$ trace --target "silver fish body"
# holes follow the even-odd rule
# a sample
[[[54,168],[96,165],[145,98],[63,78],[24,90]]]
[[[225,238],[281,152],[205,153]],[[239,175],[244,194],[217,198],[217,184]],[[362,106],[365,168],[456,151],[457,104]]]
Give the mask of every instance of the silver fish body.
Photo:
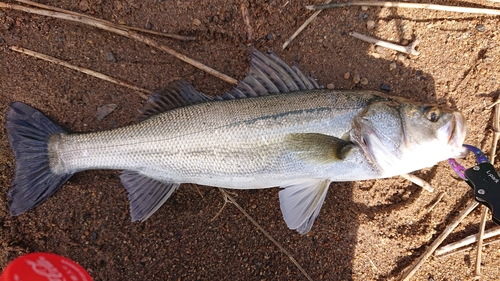
[[[230,92],[214,100],[198,92],[188,84],[182,82],[166,88],[149,102],[149,116],[139,123],[111,130],[81,134],[69,134],[57,128],[46,133],[44,144],[46,181],[45,188],[54,191],[73,173],[91,169],[113,169],[126,170],[121,175],[121,179],[129,194],[133,220],[144,220],[157,210],[181,183],[190,183],[228,188],[247,189],[281,186],[280,202],[284,217],[289,227],[303,233],[309,231],[320,209],[331,181],[351,181],[389,177],[431,166],[442,160],[460,155],[465,133],[465,122],[461,113],[420,104],[374,91],[344,91],[319,89],[307,80],[299,70],[294,70],[300,80],[279,60],[254,52],[249,76]],[[16,176],[9,195],[12,214],[19,214],[43,201],[49,194],[32,191],[41,189],[36,182],[19,179],[25,169],[16,165]],[[19,145],[13,143],[21,138],[17,133],[21,130],[16,122],[17,114],[35,114],[22,106],[13,104],[7,119],[7,129],[15,154]],[[32,193],[43,199],[27,204],[18,202],[17,197],[33,197]],[[287,87],[288,91],[269,95],[269,88],[275,85],[276,89]],[[248,93],[248,86],[261,89]],[[16,158],[19,164],[23,156],[18,152]],[[235,98],[242,93],[249,97]],[[59,178],[54,184],[50,178]]]

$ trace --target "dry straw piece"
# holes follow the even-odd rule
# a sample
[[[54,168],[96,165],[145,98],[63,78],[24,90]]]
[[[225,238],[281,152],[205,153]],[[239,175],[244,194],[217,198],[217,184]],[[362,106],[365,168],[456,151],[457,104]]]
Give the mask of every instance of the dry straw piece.
[[[329,4],[317,5],[312,5],[306,6],[307,9],[312,10],[320,10],[324,9],[345,7],[352,6],[376,6],[380,7],[401,8],[426,9],[433,10],[451,12],[472,13],[479,14],[496,15],[500,15],[500,10],[496,9],[478,8],[464,7],[441,5],[418,3],[395,2],[383,1],[354,1],[350,2],[334,3]]]

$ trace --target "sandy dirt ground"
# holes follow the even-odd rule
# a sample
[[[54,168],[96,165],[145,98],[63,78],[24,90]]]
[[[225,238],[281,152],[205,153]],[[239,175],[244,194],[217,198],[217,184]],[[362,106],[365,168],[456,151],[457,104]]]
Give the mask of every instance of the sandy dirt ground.
[[[22,46],[112,76],[148,90],[153,90],[179,79],[187,80],[197,89],[211,96],[230,90],[232,86],[145,44],[81,24],[9,10],[0,10],[0,216],[0,268],[21,254],[38,251],[53,252],[73,259],[87,269],[95,280],[307,280],[298,268],[233,205],[228,203],[217,218],[225,200],[217,188],[185,184],[145,223],[130,222],[127,195],[118,178],[119,171],[89,171],[76,174],[58,191],[40,206],[18,217],[10,216],[7,206],[7,192],[13,176],[14,158],[4,133],[5,114],[9,103],[19,101],[32,105],[69,130],[76,132],[87,132],[113,128],[133,123],[145,102],[137,92],[63,67],[10,51],[8,46]],[[467,143],[490,150],[492,137],[492,112],[484,108],[499,96],[500,17],[421,10],[351,7],[325,11],[285,50],[281,49],[282,43],[313,13],[305,10],[303,1],[271,0],[232,1],[116,0],[43,0],[45,4],[87,14],[114,22],[165,32],[198,37],[194,42],[182,42],[153,36],[149,37],[234,78],[241,79],[247,74],[251,46],[261,51],[272,50],[288,63],[295,63],[326,85],[330,84],[339,89],[380,89],[382,84],[390,86],[390,94],[460,109],[468,120]],[[443,162],[434,167],[414,173],[431,183],[436,190],[430,193],[399,177],[382,180],[332,184],[321,212],[311,232],[303,236],[287,228],[279,208],[278,189],[236,191],[236,201],[293,256],[313,280],[396,280],[404,269],[413,263],[472,199],[471,189]],[[474,275],[475,249],[444,257],[431,257],[420,269],[412,280],[471,280]],[[348,35],[352,30],[395,43],[407,44],[418,37],[420,56],[411,56],[372,46]],[[494,244],[483,247],[482,280],[498,280],[500,272],[500,245]],[[446,244],[478,232],[481,211],[477,209],[470,214],[446,240]],[[447,1],[435,0],[435,4],[500,8],[500,4],[486,1]],[[116,110],[102,120],[97,119],[97,108],[107,104],[117,104]],[[241,3],[247,7],[252,31],[251,38],[241,12]],[[429,213],[428,211],[442,193],[446,194]],[[367,79],[355,84],[355,76]],[[487,228],[496,226],[489,220]],[[472,158],[465,161],[472,166]]]

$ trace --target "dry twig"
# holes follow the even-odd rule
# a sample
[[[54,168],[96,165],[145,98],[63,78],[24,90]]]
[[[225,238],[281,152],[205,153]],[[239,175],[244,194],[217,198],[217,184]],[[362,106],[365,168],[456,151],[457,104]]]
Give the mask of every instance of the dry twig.
[[[282,47],[283,51],[309,24],[320,14],[322,10],[318,10],[311,15],[308,20],[305,21],[292,35],[283,45]],[[324,3],[327,4],[329,3],[333,0],[328,0]]]
[[[482,213],[479,232],[478,234],[477,249],[476,255],[475,272],[475,278],[479,279],[481,275],[481,263],[482,251],[484,235],[486,221],[488,212],[488,208],[484,206],[482,208]]]
[[[446,255],[449,253],[455,253],[457,252],[452,252],[458,249],[466,246],[472,244],[477,241],[478,237],[478,234],[473,234],[459,241],[443,246],[439,248],[435,251],[435,256],[441,256]],[[483,239],[487,239],[495,236],[500,235],[500,227],[495,227],[497,228],[490,229],[486,231],[485,231]],[[473,247],[471,245],[471,247],[469,249]]]
[[[448,236],[456,227],[473,209],[477,207],[479,203],[472,201],[455,219],[452,223],[448,225],[445,229],[427,249],[424,254],[420,256],[418,260],[411,266],[405,270],[401,279],[400,280],[404,281],[408,281],[416,272],[420,267],[433,253],[437,248]]]
[[[354,37],[363,41],[367,42],[386,48],[394,50],[412,55],[419,55],[419,52],[414,48],[419,44],[420,40],[416,39],[410,44],[406,46],[399,45],[384,41],[374,38],[355,32],[350,32],[350,36]]]
[[[444,257],[455,254],[467,251],[469,251],[475,248],[477,246],[473,245],[469,245],[459,249],[459,250],[448,252],[436,257]],[[497,238],[493,239],[483,243],[483,247],[489,245],[494,244],[500,242],[500,238]]]
[[[251,25],[248,11],[247,6],[248,3],[241,3],[240,8],[244,22],[247,28],[247,42],[250,43],[252,42],[253,36],[253,30]]]
[[[313,280],[288,251],[277,241],[261,226],[237,203],[235,199],[226,192],[223,188],[219,188],[219,190],[223,195],[225,199],[226,200],[236,206],[241,213],[249,220],[272,242],[286,255],[288,256],[288,257],[307,279],[311,281]]]
[[[424,189],[429,192],[433,192],[434,190],[434,189],[429,183],[422,179],[414,175],[410,174],[401,174],[400,176],[423,188]]]
[[[430,213],[433,209],[442,199],[446,193],[444,192],[442,192],[437,199],[432,205],[426,212],[426,213]]]
[[[118,24],[97,18],[89,16],[85,14],[75,13],[77,12],[70,11],[55,7],[42,4],[28,0],[17,0],[15,1],[44,9],[59,12],[82,17],[85,17],[92,20],[101,22],[102,23],[119,29],[128,30],[126,31],[132,30],[151,34],[179,40],[188,41],[192,41],[196,40],[196,37],[188,36],[183,36],[175,34],[171,34],[159,32],[131,26],[127,26]]]
[[[235,85],[239,82],[237,80],[217,71],[214,69],[203,64],[180,53],[164,45],[158,43],[144,36],[132,31],[128,31],[108,25],[100,21],[96,21],[87,17],[82,16],[70,15],[66,13],[59,12],[42,9],[26,7],[19,5],[0,2],[0,8],[12,9],[29,13],[35,14],[68,20],[81,23],[99,28],[111,32],[118,34],[125,37],[134,39],[166,52],[167,53],[177,58],[222,80],[228,83]]]
[[[465,7],[452,6],[418,3],[393,2],[379,1],[354,1],[348,2],[337,3],[318,5],[312,5],[306,6],[307,9],[312,10],[320,10],[324,9],[344,7],[353,6],[376,6],[385,7],[408,8],[413,8],[433,10],[452,12],[470,13],[481,14],[496,15],[500,15],[500,10],[496,9],[477,8]]]
[[[69,68],[92,76],[118,85],[123,86],[136,91],[140,92],[140,97],[144,99],[148,99],[148,96],[142,93],[151,94],[151,91],[129,84],[114,78],[92,70],[72,65],[66,62],[53,57],[30,50],[26,49],[16,46],[11,46],[10,49],[14,51],[28,55],[47,61]]]

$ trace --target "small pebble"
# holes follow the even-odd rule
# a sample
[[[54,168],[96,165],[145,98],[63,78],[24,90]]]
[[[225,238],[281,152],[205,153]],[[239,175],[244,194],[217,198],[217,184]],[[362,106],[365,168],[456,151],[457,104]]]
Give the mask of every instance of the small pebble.
[[[102,106],[97,109],[97,118],[99,121],[103,119],[111,113],[117,108],[117,105],[115,104],[107,104]]]
[[[6,43],[4,42],[6,41],[2,38],[0,38],[0,44]]]
[[[355,76],[354,74],[353,81],[353,82],[357,84],[357,83],[361,82],[359,81],[361,80],[359,75],[357,73]]]
[[[368,14],[364,14],[363,17],[365,19],[369,18],[368,17]]]
[[[363,11],[367,11],[368,10],[368,6],[361,6],[361,10]]]
[[[375,58],[377,58],[377,59],[381,57],[381,55],[379,53],[375,52],[374,51],[371,55]]]
[[[268,33],[270,34],[267,34],[266,38],[268,39],[266,40],[272,40],[273,38],[273,37],[272,33]]]
[[[153,24],[149,21],[147,21],[144,27],[144,28],[148,30],[152,30],[153,26]]]
[[[409,41],[405,39],[401,42],[401,45],[406,46],[409,44]]]
[[[480,32],[484,32],[486,31],[486,27],[484,25],[480,24],[476,26],[476,29]]]
[[[397,56],[397,60],[402,61],[403,61],[407,58],[402,54],[398,54]]]
[[[83,12],[87,11],[88,10],[90,5],[88,1],[87,0],[84,0],[80,1],[79,5],[79,9]]]
[[[194,24],[192,25],[199,26],[201,25],[201,21],[200,20],[195,18],[192,23]]]
[[[334,84],[330,83],[328,84],[327,85],[327,89],[334,89]]]
[[[391,86],[387,84],[386,85],[385,83],[381,85],[380,88],[382,91],[387,91],[387,92],[391,91]]]
[[[397,66],[398,65],[394,62],[390,63],[389,67],[390,71],[395,70]]]
[[[375,21],[371,20],[368,20],[366,24],[368,29],[373,29],[375,26]]]
[[[361,78],[360,82],[362,86],[363,85],[367,85],[368,83],[368,79],[366,78]]]
[[[46,35],[48,34],[50,30],[50,26],[47,24],[43,24],[40,29],[40,30],[42,33],[42,34]]]
[[[112,52],[108,52],[107,54],[106,52],[106,60],[110,62],[116,63],[117,61],[116,57]]]
[[[379,54],[383,54],[385,53],[387,49],[386,49],[383,47],[379,46],[375,46],[375,51],[379,53]]]
[[[344,73],[344,77],[343,75],[344,79],[346,79],[346,80],[350,78],[350,72],[348,72]]]

